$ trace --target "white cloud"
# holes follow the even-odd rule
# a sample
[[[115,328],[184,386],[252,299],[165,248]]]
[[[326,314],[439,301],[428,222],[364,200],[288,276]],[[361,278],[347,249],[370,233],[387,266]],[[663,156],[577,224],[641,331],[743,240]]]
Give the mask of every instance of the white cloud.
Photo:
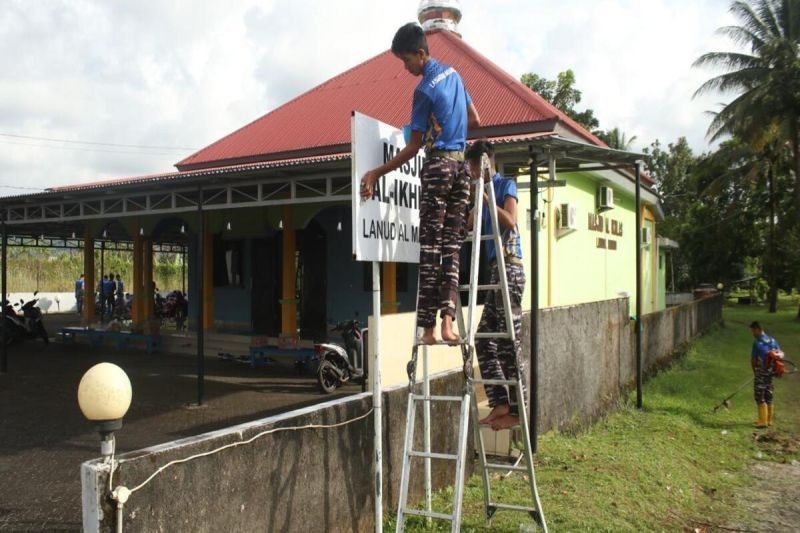
[[[0,133],[136,145],[201,148],[336,74],[388,48],[394,29],[415,18],[418,0],[386,1],[258,0],[146,2],[61,1],[36,2],[6,0],[0,13],[0,60],[7,74],[0,81]],[[584,94],[582,105],[593,108],[603,127],[618,126],[645,145],[657,137],[666,143],[684,134],[698,152],[708,147],[703,139],[708,120],[703,113],[723,97],[691,100],[692,93],[710,73],[691,68],[692,61],[705,51],[731,47],[712,34],[716,28],[731,21],[726,13],[729,0],[564,0],[558,3],[524,0],[462,0],[464,18],[460,30],[469,43],[516,77],[531,70],[549,78],[571,67]],[[69,145],[0,137],[0,184],[42,187],[110,177],[168,171],[192,150],[139,150],[131,148]],[[0,188],[0,194],[22,192]]]

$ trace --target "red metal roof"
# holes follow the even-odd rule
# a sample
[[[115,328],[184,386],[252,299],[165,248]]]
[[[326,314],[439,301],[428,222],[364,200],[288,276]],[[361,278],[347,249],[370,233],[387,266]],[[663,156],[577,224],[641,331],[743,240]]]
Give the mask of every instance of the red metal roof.
[[[181,170],[187,170],[339,151],[349,149],[351,112],[355,110],[398,127],[409,121],[413,91],[419,79],[405,72],[402,62],[387,51],[323,83],[181,161],[176,166]],[[427,34],[432,57],[457,69],[462,76],[480,114],[483,127],[495,128],[557,120],[578,136],[590,143],[605,146],[603,142],[471,47],[458,36],[448,31],[434,31]],[[523,128],[512,133],[531,133],[541,128]]]

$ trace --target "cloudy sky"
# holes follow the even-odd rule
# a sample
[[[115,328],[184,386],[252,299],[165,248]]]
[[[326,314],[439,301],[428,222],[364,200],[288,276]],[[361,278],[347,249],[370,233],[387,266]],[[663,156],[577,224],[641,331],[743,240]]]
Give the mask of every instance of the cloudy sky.
[[[329,78],[387,49],[396,27],[415,18],[418,0],[36,0],[0,0],[0,196],[56,185],[174,170],[175,162]],[[732,23],[727,0],[460,0],[464,16],[459,30],[468,42],[515,77],[532,71],[549,78],[571,67],[585,96],[580,106],[594,109],[603,129],[618,126],[630,136],[636,135],[639,149],[657,138],[667,143],[685,135],[696,152],[708,149],[705,135],[708,119],[703,113],[727,98],[719,95],[692,101],[693,91],[713,73],[691,68],[692,61],[706,51],[732,49],[727,40],[714,35],[715,28]]]

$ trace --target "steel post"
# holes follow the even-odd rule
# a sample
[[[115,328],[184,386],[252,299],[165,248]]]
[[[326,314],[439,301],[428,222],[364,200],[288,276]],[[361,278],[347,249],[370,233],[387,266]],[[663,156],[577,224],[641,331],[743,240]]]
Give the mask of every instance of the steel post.
[[[205,288],[204,257],[205,252],[204,245],[206,226],[203,210],[203,192],[202,187],[198,187],[198,214],[199,218],[198,245],[197,263],[196,268],[197,276],[196,285],[198,305],[197,336],[197,406],[203,405],[204,393],[204,329],[205,325],[204,314],[204,292]]]
[[[374,352],[372,368],[374,431],[374,453],[375,487],[374,501],[375,509],[375,533],[381,533],[383,516],[382,511],[382,486],[383,482],[382,461],[382,442],[383,438],[382,415],[382,399],[380,353],[380,325],[381,303],[380,262],[372,262],[373,314],[374,318],[371,334],[373,340]]]
[[[7,286],[7,249],[8,241],[6,221],[8,211],[4,210],[2,214],[2,259],[2,271],[0,277],[0,284],[2,287],[2,298],[0,298],[2,302],[2,327],[6,329],[6,300],[8,295]],[[5,336],[11,332],[6,331],[2,340],[2,358],[0,361],[0,373],[8,373],[8,347]]]
[[[636,234],[635,240],[636,250],[636,287],[635,291],[636,303],[635,342],[636,372],[637,408],[641,409],[643,405],[642,382],[642,327],[641,323],[642,305],[642,223],[641,200],[641,165],[637,162],[635,166],[635,200]]]
[[[531,282],[530,329],[530,352],[529,389],[530,403],[529,426],[531,448],[531,452],[535,454],[537,450],[538,390],[538,322],[539,297],[538,238],[538,166],[533,148],[530,146],[530,223],[531,233],[530,244],[531,272],[530,276]]]

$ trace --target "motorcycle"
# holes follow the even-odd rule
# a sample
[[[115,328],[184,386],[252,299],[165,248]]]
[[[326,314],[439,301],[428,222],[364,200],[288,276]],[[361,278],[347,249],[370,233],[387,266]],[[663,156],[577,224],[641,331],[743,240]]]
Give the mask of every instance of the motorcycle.
[[[176,325],[178,331],[184,330],[186,318],[188,313],[188,302],[184,293],[179,290],[173,290],[163,297],[158,294],[156,295],[155,306],[157,316],[161,319],[164,324],[169,321],[174,321]]]
[[[130,320],[132,315],[132,303],[133,299],[131,294],[129,293],[122,294],[118,293],[114,303],[114,307],[113,318],[123,321],[126,320]]]
[[[314,345],[314,349],[317,354],[318,365],[317,372],[317,380],[320,390],[327,394],[333,393],[337,388],[349,382],[361,383],[364,379],[363,371],[354,367],[352,361],[363,361],[363,343],[362,332],[356,319],[336,324],[330,331],[340,332],[344,341],[344,346],[337,343],[319,343]]]
[[[34,292],[34,298],[27,302],[21,301],[12,305],[7,301],[3,299],[3,306],[5,307],[6,319],[0,332],[2,336],[2,342],[8,345],[28,339],[41,338],[45,343],[49,343],[49,337],[44,326],[42,319],[42,312],[37,306],[38,298],[35,298],[39,291]],[[21,316],[14,308],[20,306]]]

